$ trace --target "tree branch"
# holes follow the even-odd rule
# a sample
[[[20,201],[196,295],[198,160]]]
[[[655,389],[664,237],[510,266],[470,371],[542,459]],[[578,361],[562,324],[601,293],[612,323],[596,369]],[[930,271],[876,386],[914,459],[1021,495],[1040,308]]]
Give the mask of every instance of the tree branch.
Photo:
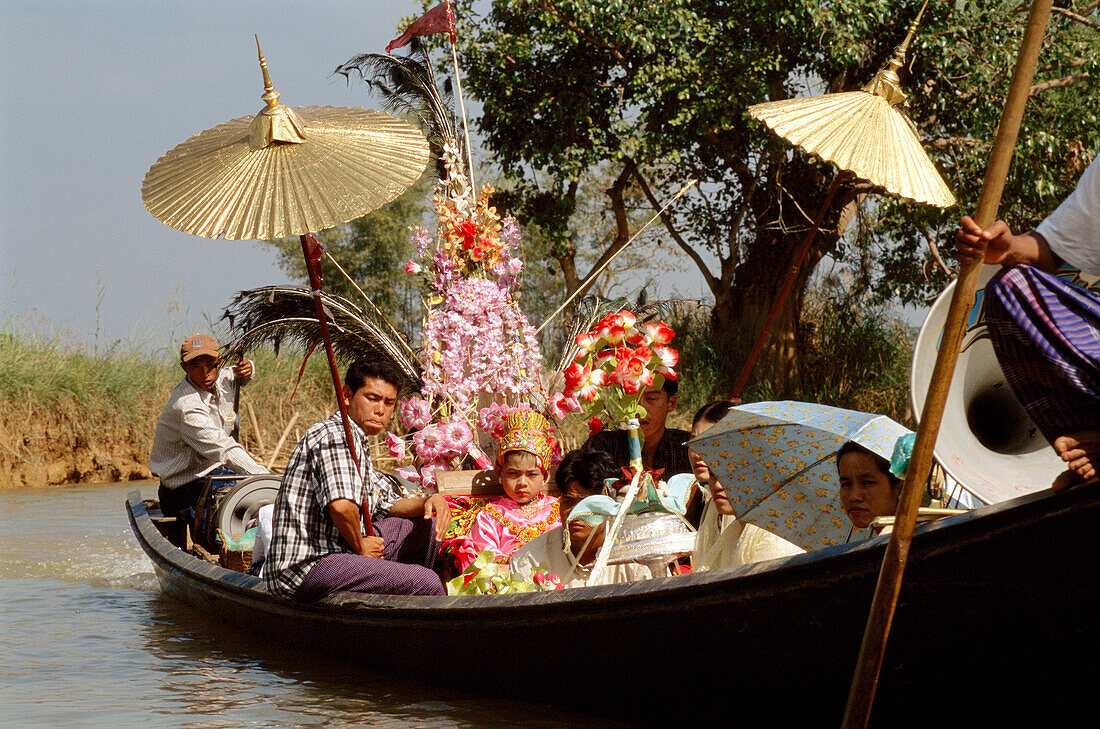
[[[1055,6],[1051,8],[1051,13],[1061,15],[1075,22],[1079,23],[1096,30],[1100,31],[1100,23],[1097,23],[1083,16],[1066,9]],[[1085,9],[1086,13],[1091,7]]]
[[[673,224],[670,213],[666,212],[661,217],[662,221],[673,240],[689,257],[698,267],[712,292],[716,292],[719,281],[710,273],[708,266],[698,253],[682,237]],[[654,194],[638,168],[633,166],[633,174],[646,198],[655,211],[660,211],[663,206]]]
[[[1031,87],[1029,91],[1029,98],[1032,98],[1044,92],[1054,88],[1060,88],[1072,85],[1089,78],[1089,73],[1086,71],[1074,75],[1042,82]]]

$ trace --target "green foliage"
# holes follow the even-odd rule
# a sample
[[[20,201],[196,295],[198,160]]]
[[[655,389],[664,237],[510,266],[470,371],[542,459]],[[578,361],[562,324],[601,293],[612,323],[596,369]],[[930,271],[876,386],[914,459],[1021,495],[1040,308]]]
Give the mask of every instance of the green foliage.
[[[800,384],[783,384],[761,379],[750,383],[742,395],[746,402],[787,399],[825,404],[855,410],[885,414],[906,425],[914,425],[909,403],[909,372],[916,332],[885,306],[871,304],[854,291],[830,282],[813,288],[808,292],[804,313],[808,323],[804,359],[806,374]],[[735,377],[725,366],[730,360],[741,363],[752,343],[751,338],[739,337],[715,339],[704,321],[673,323],[678,334],[672,345],[680,348],[680,387],[677,406],[678,422],[690,423],[691,415],[706,402],[729,398]]]
[[[491,5],[460,0],[458,33],[466,86],[484,105],[477,127],[506,175],[516,181],[514,206],[533,219],[542,214],[555,255],[586,240],[607,246],[611,237],[582,230],[570,212],[579,188],[592,184],[593,171],[651,189],[653,201],[664,202],[689,179],[699,179],[697,189],[678,205],[667,223],[670,235],[696,263],[716,300],[715,334],[751,337],[759,327],[763,302],[773,301],[779,273],[786,270],[813,214],[820,206],[834,170],[778,139],[746,114],[749,106],[762,101],[856,89],[867,83],[901,40],[921,3],[871,0],[824,4],[811,0],[777,4],[761,0],[499,0]],[[901,77],[911,101],[908,112],[966,212],[973,209],[1027,14],[1023,5],[997,0],[930,5]],[[1044,48],[1012,175],[1005,193],[1006,216],[1017,225],[1032,225],[1063,196],[1100,144],[1100,86],[1092,81],[1100,70],[1100,35],[1095,28],[1055,14]],[[841,212],[875,190],[865,185],[844,185],[797,283],[801,291],[821,257],[833,251],[846,264],[864,267],[864,282],[883,299],[917,300],[943,287],[946,277],[925,275],[929,239],[947,248],[960,211],[937,211],[875,195],[863,202],[861,224],[842,248],[835,249],[847,219]],[[795,295],[780,322],[799,344],[807,332],[793,330],[802,297]],[[1095,5],[1086,12],[1094,24],[1100,15]]]
[[[6,327],[0,334],[0,399],[13,403],[33,403],[35,407],[51,408],[60,405],[76,405],[85,415],[89,425],[119,418],[130,424],[142,409],[140,405],[149,392],[163,389],[176,373],[171,373],[136,348],[116,348],[98,356],[91,356],[81,350]]]
[[[419,295],[415,285],[403,272],[404,264],[414,255],[409,227],[423,224],[425,213],[431,208],[430,195],[431,180],[425,177],[391,203],[363,217],[324,232],[318,237],[321,243],[385,316],[399,328],[408,332],[418,328],[420,309]],[[264,241],[278,250],[280,267],[303,284],[307,280],[300,242],[295,238]],[[350,282],[326,258],[321,265],[325,273],[324,288],[326,292],[340,295],[360,303],[363,298]]]

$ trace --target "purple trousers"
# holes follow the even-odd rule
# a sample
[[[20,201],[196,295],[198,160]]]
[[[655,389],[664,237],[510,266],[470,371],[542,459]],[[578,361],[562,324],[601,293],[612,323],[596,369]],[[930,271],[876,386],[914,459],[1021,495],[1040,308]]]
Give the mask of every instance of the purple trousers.
[[[1020,265],[999,271],[986,287],[986,322],[997,359],[1014,394],[1048,441],[1053,442],[1058,436],[1100,428],[1100,293],[1083,289],[1063,279],[1029,266]]]
[[[337,591],[345,591],[397,595],[446,595],[440,578],[432,569],[439,551],[439,545],[434,536],[434,520],[387,517],[373,523],[375,535],[384,539],[383,559],[373,558],[347,552],[330,554],[323,557],[310,568],[294,595],[297,600],[316,600]]]

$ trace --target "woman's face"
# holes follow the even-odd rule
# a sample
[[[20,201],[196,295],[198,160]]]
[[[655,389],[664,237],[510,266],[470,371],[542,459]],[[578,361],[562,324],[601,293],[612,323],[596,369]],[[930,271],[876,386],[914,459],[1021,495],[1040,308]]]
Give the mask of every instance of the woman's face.
[[[710,492],[713,502],[718,513],[724,515],[735,515],[734,510],[726,495],[726,489],[710,471],[703,458],[689,447],[688,450],[689,458],[693,471],[698,482],[706,486]],[[712,427],[716,423],[705,420],[701,420],[693,426],[691,433],[694,438]]]
[[[850,451],[842,456],[838,465],[840,485],[838,494],[844,511],[849,517],[855,527],[862,528],[869,526],[874,518],[881,516],[894,516],[897,510],[897,494],[887,474],[880,470],[876,460],[869,454],[856,451]]]
[[[705,484],[709,482],[711,474],[708,467],[702,457],[689,447],[688,449],[689,461],[697,481],[701,484]],[[712,427],[715,423],[705,420],[701,420],[692,426],[691,437],[696,437]]]
[[[505,454],[501,468],[499,479],[507,496],[520,504],[526,504],[539,497],[544,487],[544,477],[534,454],[521,451],[514,451]]]

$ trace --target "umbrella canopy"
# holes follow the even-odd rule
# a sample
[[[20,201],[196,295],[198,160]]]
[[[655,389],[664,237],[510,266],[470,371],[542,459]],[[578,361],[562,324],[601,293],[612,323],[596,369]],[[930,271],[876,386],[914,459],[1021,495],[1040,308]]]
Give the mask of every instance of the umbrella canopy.
[[[852,440],[889,460],[897,438],[911,432],[888,417],[808,403],[787,401],[755,403],[734,408],[720,421],[688,444],[703,457],[714,476],[727,488],[727,496],[738,518],[758,526],[811,551],[845,541],[852,525],[840,508],[838,495],[839,483],[835,457],[842,444]]]
[[[265,84],[264,100],[268,105],[255,116],[238,118],[193,136],[161,157],[149,170],[142,185],[142,199],[153,216],[173,228],[202,237],[234,239],[269,239],[317,232],[362,216],[396,198],[423,174],[429,159],[429,143],[415,126],[382,112],[357,108],[307,107],[292,109],[279,104],[261,51],[259,56]]]
[[[921,146],[912,123],[899,108],[906,103],[906,95],[901,89],[897,70],[903,65],[906,51],[920,19],[919,13],[905,40],[896,48],[894,56],[862,90],[762,103],[749,107],[748,114],[762,121],[780,136],[814,154],[896,195],[939,207],[950,207],[957,201]]]

